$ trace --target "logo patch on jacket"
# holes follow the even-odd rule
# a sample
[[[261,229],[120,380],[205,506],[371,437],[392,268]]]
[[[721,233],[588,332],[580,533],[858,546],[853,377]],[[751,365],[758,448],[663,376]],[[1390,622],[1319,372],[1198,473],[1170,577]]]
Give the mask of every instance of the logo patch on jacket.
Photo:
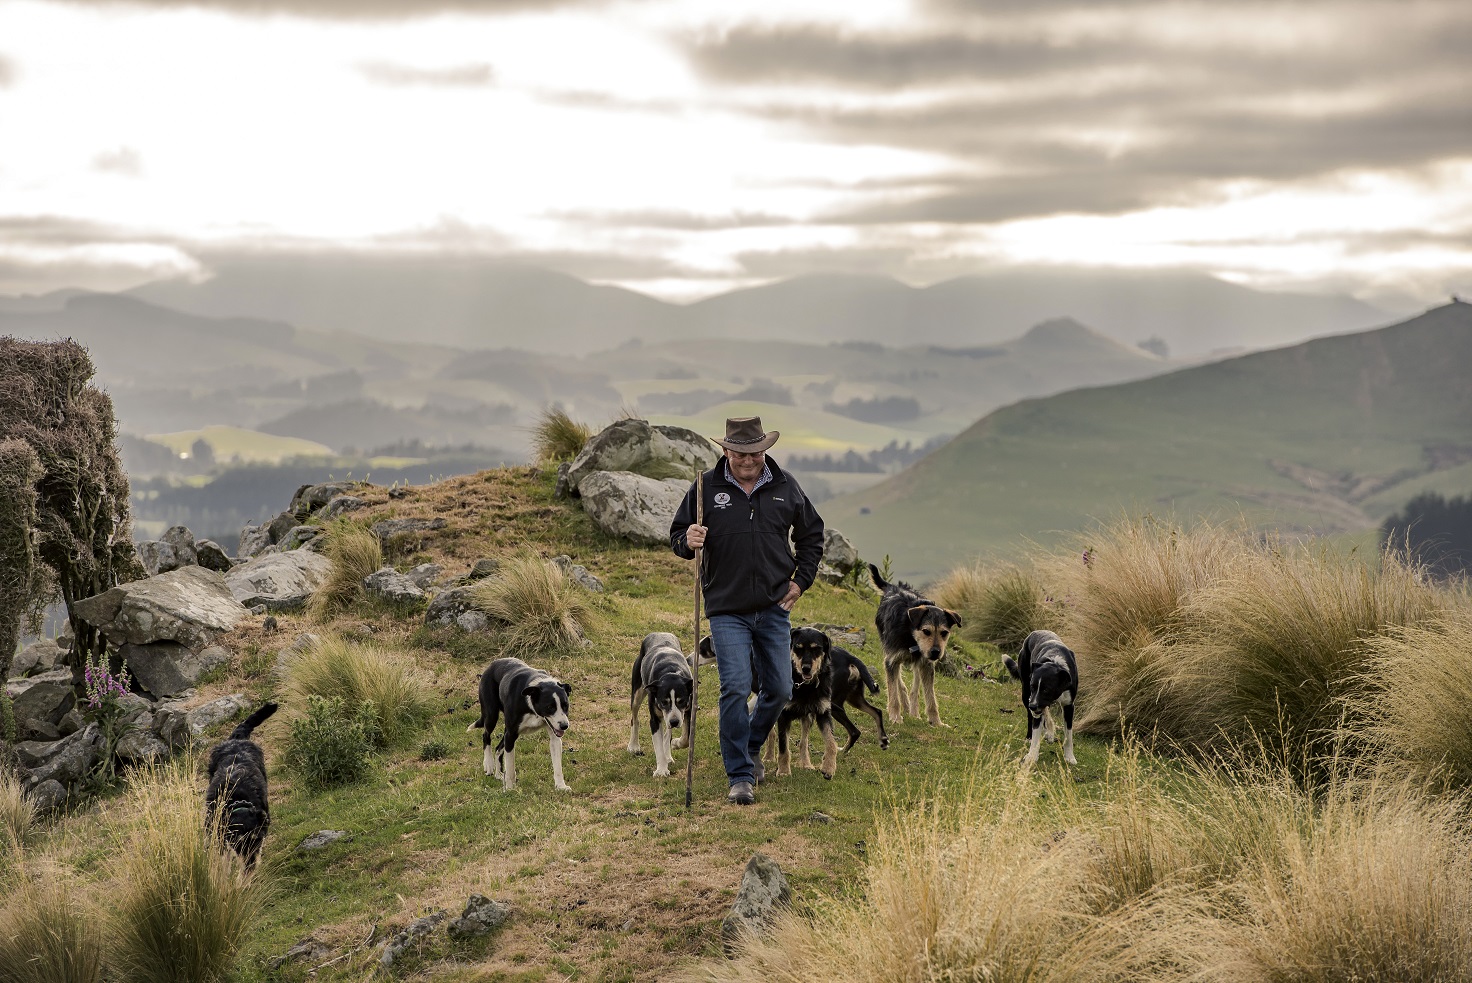
[[[717,492],[714,497],[714,505],[719,508],[724,508],[729,506],[731,499],[729,494],[724,492]]]

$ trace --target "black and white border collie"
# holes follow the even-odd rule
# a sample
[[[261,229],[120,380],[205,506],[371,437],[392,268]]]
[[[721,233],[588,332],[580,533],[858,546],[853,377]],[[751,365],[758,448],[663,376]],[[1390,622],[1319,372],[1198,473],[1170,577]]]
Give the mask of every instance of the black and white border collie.
[[[676,636],[668,632],[654,632],[646,636],[632,667],[630,703],[631,718],[628,752],[641,755],[639,739],[639,711],[647,695],[649,703],[649,726],[656,759],[654,777],[669,777],[673,748],[688,747],[693,682],[691,664],[682,651]],[[680,739],[673,740],[674,730],[681,730]]]
[[[1017,660],[1004,656],[1007,669],[1022,684],[1022,700],[1027,711],[1029,750],[1023,762],[1030,765],[1037,761],[1044,724],[1049,742],[1056,740],[1056,730],[1050,709],[1055,704],[1062,705],[1065,728],[1063,755],[1066,763],[1076,765],[1072,735],[1074,708],[1078,687],[1078,675],[1074,653],[1052,631],[1038,630],[1030,633],[1025,640]]]
[[[211,824],[218,822],[225,843],[243,859],[248,870],[253,868],[270,824],[267,778],[263,751],[251,738],[253,730],[278,710],[276,702],[266,702],[232,730],[230,736],[212,749],[207,768],[206,814]]]
[[[545,727],[550,734],[550,749],[554,786],[557,790],[571,791],[564,779],[562,767],[562,737],[570,727],[569,710],[570,686],[542,670],[534,668],[519,659],[509,657],[493,660],[480,677],[479,688],[480,718],[466,730],[483,729],[483,769],[486,776],[502,778],[505,790],[515,787],[514,749],[518,736]],[[492,747],[492,737],[499,715],[504,712],[506,724],[502,737]]]

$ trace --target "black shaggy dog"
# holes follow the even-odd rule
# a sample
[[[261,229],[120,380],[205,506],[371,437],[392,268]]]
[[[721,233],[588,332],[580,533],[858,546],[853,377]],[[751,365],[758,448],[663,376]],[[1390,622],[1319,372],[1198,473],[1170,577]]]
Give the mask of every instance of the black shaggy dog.
[[[813,769],[809,753],[810,725],[815,721],[825,741],[823,761],[819,770],[825,779],[831,779],[837,768],[837,747],[833,732],[833,687],[834,671],[831,656],[831,641],[823,631],[805,627],[791,629],[792,695],[779,716],[776,726],[777,772],[778,776],[791,775],[790,757],[788,749],[788,731],[793,721],[801,721],[802,731],[801,745],[802,767]]]
[[[222,809],[223,817],[218,820],[226,844],[245,861],[247,869],[253,868],[270,823],[267,780],[263,751],[250,737],[254,729],[279,709],[275,702],[266,702],[231,732],[230,736],[212,749],[208,762],[208,785],[206,795],[207,822],[213,825]]]
[[[934,689],[935,664],[942,658],[952,629],[963,624],[960,616],[923,597],[905,582],[888,583],[875,565],[869,566],[874,583],[883,592],[875,617],[875,624],[885,652],[885,668],[888,690],[888,708],[892,725],[902,721],[906,703],[911,716],[919,716],[919,690],[924,689],[928,722],[934,726],[944,726],[940,720]],[[913,668],[911,689],[907,692],[900,678],[900,670],[907,665]]]
[[[850,739],[842,751],[847,752],[854,746],[862,732],[852,722],[845,711],[845,704],[867,713],[878,727],[881,748],[888,748],[889,741],[885,728],[882,711],[868,702],[864,693],[878,694],[879,687],[868,665],[840,646],[833,646],[830,651],[832,666],[832,715],[848,733]]]
[[[1074,653],[1051,631],[1032,631],[1025,640],[1017,660],[1005,656],[1004,661],[1009,672],[1021,681],[1023,702],[1028,714],[1028,738],[1030,747],[1024,763],[1033,765],[1038,757],[1040,741],[1046,724],[1046,737],[1051,743],[1057,736],[1050,708],[1055,704],[1062,705],[1065,727],[1063,754],[1066,763],[1075,765],[1072,734],[1074,707],[1078,689],[1078,675]]]

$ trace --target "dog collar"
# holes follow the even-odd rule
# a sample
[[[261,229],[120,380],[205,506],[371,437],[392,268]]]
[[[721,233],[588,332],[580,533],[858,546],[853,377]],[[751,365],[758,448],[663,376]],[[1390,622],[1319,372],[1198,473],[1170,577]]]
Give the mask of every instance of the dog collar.
[[[247,800],[232,800],[226,804],[226,812],[232,815],[238,812],[245,811],[253,811],[257,808],[254,803]]]

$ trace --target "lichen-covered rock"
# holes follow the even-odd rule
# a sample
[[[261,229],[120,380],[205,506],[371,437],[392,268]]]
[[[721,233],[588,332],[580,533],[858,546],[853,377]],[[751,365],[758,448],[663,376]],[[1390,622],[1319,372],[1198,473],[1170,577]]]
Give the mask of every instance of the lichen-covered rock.
[[[820,564],[827,567],[831,574],[824,578],[833,583],[838,583],[848,576],[862,561],[855,546],[838,530],[830,526],[824,529],[824,549]]]
[[[242,694],[237,693],[228,695],[194,708],[186,709],[176,705],[161,705],[154,715],[153,729],[159,738],[171,748],[179,748],[187,745],[198,739],[209,729],[234,717],[250,706],[250,701]]]
[[[70,669],[62,668],[28,678],[10,680],[6,685],[6,691],[9,696],[18,739],[22,741],[33,740],[54,740],[61,736],[60,725],[63,718],[76,704]]]
[[[477,893],[472,893],[469,898],[463,913],[460,917],[451,920],[447,926],[447,934],[452,937],[464,939],[481,937],[498,928],[507,921],[512,913],[512,907],[507,903],[487,898]]]
[[[573,562],[570,556],[560,555],[553,558],[552,562],[557,565],[564,575],[589,591],[597,593],[603,593],[605,588],[602,582],[584,567]]]
[[[237,551],[237,557],[247,560],[262,554],[267,548],[273,545],[270,533],[269,523],[258,525],[247,525],[241,529]]]
[[[447,520],[441,517],[431,519],[407,518],[384,520],[373,525],[372,531],[379,539],[383,549],[404,548],[412,544],[414,548],[418,548],[426,533],[444,528],[448,525]]]
[[[369,485],[364,481],[336,481],[304,486],[297,491],[290,503],[289,510],[300,518],[306,518],[329,505],[337,498],[355,496]]]
[[[596,471],[584,476],[579,486],[585,510],[594,523],[607,534],[646,545],[668,545],[670,524],[690,483],[682,478],[656,479],[625,471]]]
[[[428,935],[448,916],[448,912],[442,909],[429,915],[417,919],[385,942],[380,957],[380,965],[386,969],[393,966],[396,961]]]
[[[233,561],[221,546],[210,540],[206,539],[196,541],[195,546],[197,559],[200,566],[221,573],[229,572],[233,565]]]
[[[210,646],[197,653],[175,642],[157,642],[146,645],[123,645],[117,653],[127,665],[134,680],[156,698],[172,697],[197,685],[204,674],[228,661],[230,657],[229,651],[219,646]]]
[[[68,790],[63,784],[54,779],[46,779],[33,786],[27,795],[38,813],[45,815],[58,811],[64,808],[68,799]]]
[[[161,542],[171,546],[175,554],[177,566],[181,567],[185,566],[198,565],[198,560],[195,537],[189,529],[182,525],[176,525],[167,529],[160,538]]]
[[[24,781],[27,786],[34,787],[48,780],[54,780],[65,786],[73,786],[85,779],[101,759],[102,736],[98,725],[94,723],[80,731],[54,742],[32,742],[37,753],[31,758],[38,763],[28,767]]]
[[[462,616],[469,614],[480,614],[482,629],[487,623],[484,614],[476,609],[474,597],[475,586],[465,586],[443,591],[434,597],[425,613],[425,625],[431,627],[465,627],[458,622]]]
[[[350,495],[339,495],[328,502],[317,515],[320,521],[329,522],[349,512],[365,507],[367,503],[364,499]]]
[[[62,664],[66,650],[50,639],[39,639],[28,644],[17,653],[11,664],[8,678],[15,679],[50,671]]]
[[[292,611],[304,607],[311,596],[325,581],[331,570],[331,563],[325,556],[311,551],[296,550],[257,557],[232,569],[223,579],[238,603],[246,606],[263,605],[271,612]]]
[[[174,641],[196,652],[209,647],[247,615],[246,609],[235,596],[222,574],[197,566],[188,566],[142,580],[120,585],[101,594],[75,602],[73,609],[77,616],[96,627],[116,646],[127,644],[142,645],[162,641]]]
[[[586,495],[582,484],[588,476],[597,472],[632,472],[659,477],[682,477],[687,486],[697,468],[703,471],[714,466],[721,456],[717,447],[700,434],[682,427],[657,425],[638,419],[623,419],[615,422],[588,440],[583,449],[568,465],[565,473],[559,468],[558,485],[574,496]]]
[[[761,853],[755,853],[747,864],[732,909],[722,922],[722,941],[727,957],[736,955],[741,940],[748,935],[758,935],[766,931],[779,910],[791,906],[791,891],[786,879],[775,861]]]
[[[139,541],[135,546],[142,567],[149,576],[153,576],[176,569],[181,565],[174,549],[170,544],[160,541]]]
[[[424,601],[427,597],[426,593],[407,576],[398,572],[392,567],[384,567],[363,579],[363,588],[371,596],[396,604],[412,604]]]

